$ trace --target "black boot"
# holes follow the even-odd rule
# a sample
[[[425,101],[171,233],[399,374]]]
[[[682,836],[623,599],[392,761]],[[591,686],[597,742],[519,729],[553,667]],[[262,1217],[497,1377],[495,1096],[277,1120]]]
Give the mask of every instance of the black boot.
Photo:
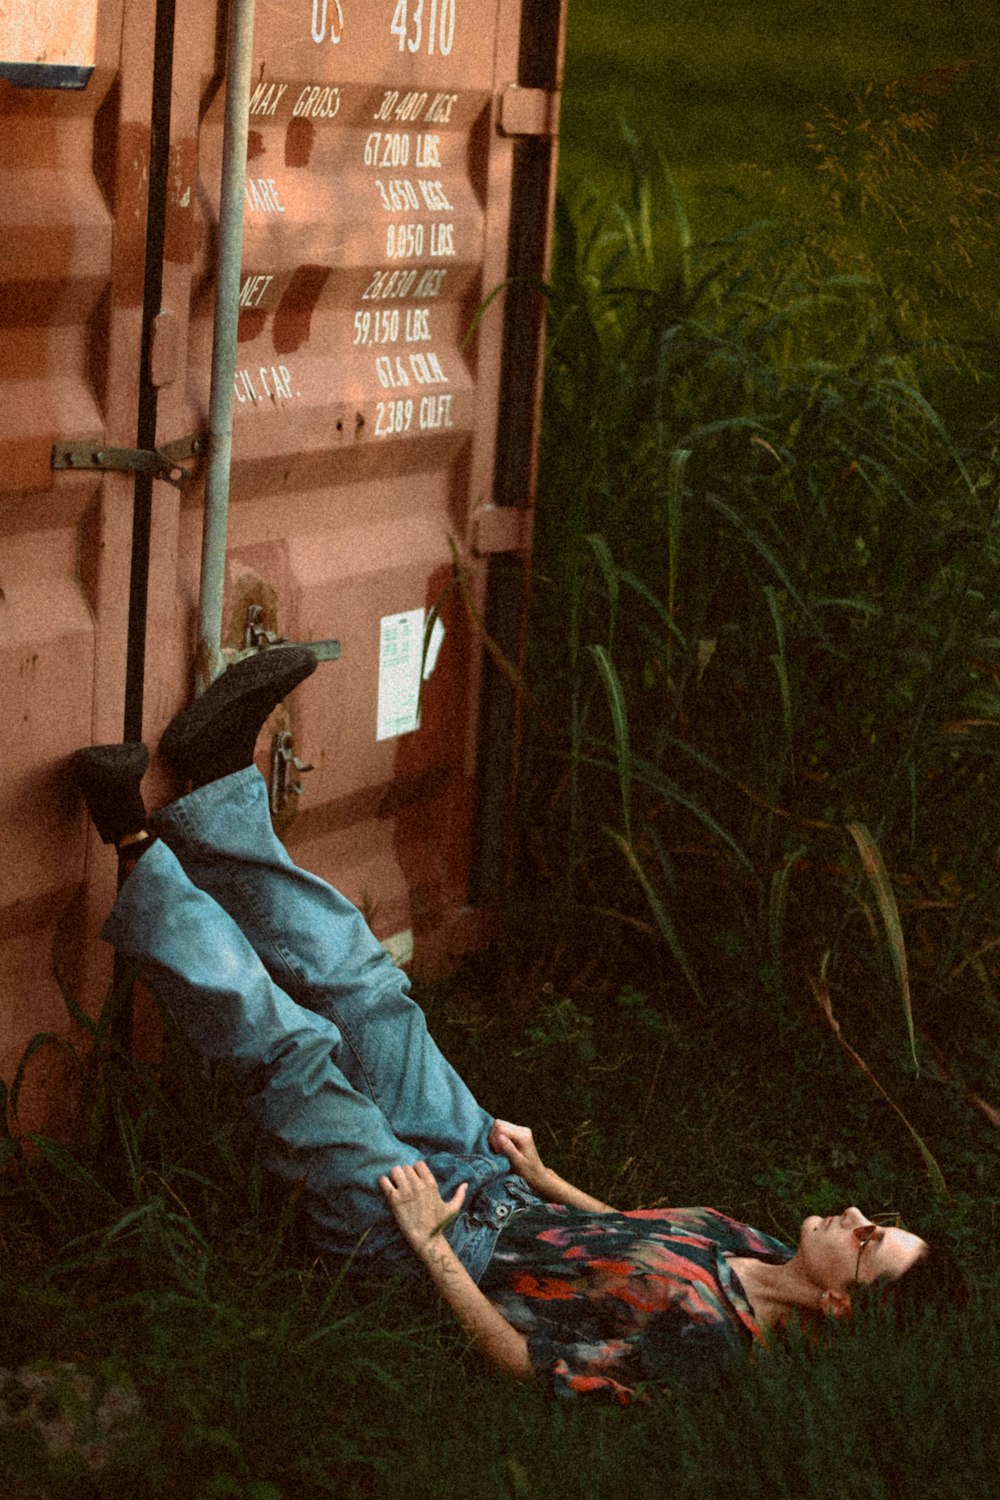
[[[170,722],[160,742],[159,753],[182,778],[200,786],[251,765],[256,741],[266,719],[281,700],[317,667],[317,657],[305,647],[276,647],[244,659],[227,668],[208,689]]]
[[[72,774],[84,797],[91,817],[103,841],[108,844],[117,844],[129,835],[140,833],[145,828],[147,816],[140,789],[140,783],[149,763],[149,752],[142,742],[86,747],[76,752],[71,763]]]

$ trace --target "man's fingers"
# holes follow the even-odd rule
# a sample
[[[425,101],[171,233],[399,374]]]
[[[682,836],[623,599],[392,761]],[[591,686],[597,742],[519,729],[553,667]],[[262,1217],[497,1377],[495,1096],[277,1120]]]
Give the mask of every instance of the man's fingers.
[[[450,1199],[445,1206],[449,1214],[457,1213],[465,1199],[468,1188],[468,1183],[462,1183],[458,1187]]]
[[[492,1148],[505,1154],[507,1146],[522,1152],[532,1143],[532,1129],[505,1120],[495,1119],[491,1129],[489,1142]]]
[[[421,1160],[414,1164],[400,1164],[393,1167],[388,1174],[379,1177],[378,1182],[381,1189],[386,1196],[410,1192],[434,1184],[435,1180],[426,1163]]]

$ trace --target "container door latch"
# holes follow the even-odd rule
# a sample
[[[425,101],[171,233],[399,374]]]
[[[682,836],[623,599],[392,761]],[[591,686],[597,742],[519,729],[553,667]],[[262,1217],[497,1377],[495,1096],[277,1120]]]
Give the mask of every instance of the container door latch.
[[[304,645],[321,661],[338,660],[341,653],[340,641],[332,639],[302,642],[293,642],[266,628],[264,607],[258,604],[251,604],[248,608],[244,631],[243,647],[239,649],[223,647],[222,656],[227,666],[265,651]]]
[[[269,787],[271,813],[279,814],[285,811],[290,797],[301,795],[304,789],[297,776],[315,769],[314,765],[305,763],[294,753],[292,732],[285,730],[274,735],[272,742]]]
[[[193,471],[182,466],[180,460],[200,456],[207,448],[207,439],[200,436],[180,439],[151,450],[107,446],[96,440],[58,442],[52,447],[51,468],[58,469],[117,471],[129,471],[149,474],[181,490],[192,477]]]

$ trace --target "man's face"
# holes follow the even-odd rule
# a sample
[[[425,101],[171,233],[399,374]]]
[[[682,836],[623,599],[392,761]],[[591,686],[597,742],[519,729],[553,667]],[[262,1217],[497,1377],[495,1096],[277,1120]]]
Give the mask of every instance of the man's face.
[[[804,1221],[800,1236],[799,1252],[802,1268],[810,1279],[823,1291],[845,1292],[852,1283],[869,1284],[883,1276],[893,1280],[898,1279],[927,1252],[926,1242],[904,1229],[875,1224],[852,1205],[841,1213],[824,1218],[814,1215]]]

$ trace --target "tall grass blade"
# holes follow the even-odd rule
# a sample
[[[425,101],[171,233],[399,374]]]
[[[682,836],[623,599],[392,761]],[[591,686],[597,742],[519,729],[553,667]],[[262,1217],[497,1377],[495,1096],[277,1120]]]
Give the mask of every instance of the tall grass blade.
[[[607,694],[612,721],[617,757],[619,782],[626,842],[630,847],[632,840],[631,786],[632,772],[628,712],[624,693],[619,676],[613,662],[604,647],[592,644],[589,649],[596,664]]]
[[[481,321],[492,304],[508,290],[514,287],[523,288],[533,288],[546,297],[551,296],[551,287],[546,283],[533,278],[510,278],[495,286],[479,305],[462,340],[462,349],[467,348],[472,341]]]
[[[467,571],[460,557],[454,538],[449,536],[448,540],[460,593],[469,618],[491,659],[518,696],[519,701],[527,705],[537,717],[547,731],[552,732],[553,727],[517,667],[512,663],[487,629],[473,598],[468,580]]]
[[[53,1032],[40,1032],[31,1037],[22,1054],[10,1090],[9,1098],[10,1118],[16,1122],[20,1095],[31,1059],[46,1046],[51,1045],[67,1050],[78,1063],[78,1059],[74,1047],[63,1037]]]
[[[911,1001],[906,947],[897,903],[890,879],[879,849],[866,826],[859,822],[851,822],[847,827],[858,849],[865,872],[873,888],[885,929],[894,971],[898,982],[907,1024],[911,1052],[915,1069],[920,1074]]]
[[[646,286],[652,284],[655,267],[655,255],[652,214],[652,183],[644,162],[642,146],[636,133],[622,120],[621,129],[630,163],[633,212],[627,219],[636,263],[636,273],[641,285]]]
[[[657,155],[661,178],[668,195],[674,221],[677,226],[681,279],[686,302],[692,301],[691,274],[692,255],[694,244],[693,233],[684,200],[662,151],[658,151]]]
[[[667,611],[668,635],[666,645],[666,669],[669,682],[671,676],[673,638],[676,630],[677,584],[680,562],[680,551],[683,509],[684,474],[692,452],[688,449],[675,449],[670,455],[668,468],[666,493],[667,503],[668,588],[667,595]]]
[[[830,995],[825,973],[828,953],[825,957],[819,982],[810,979],[810,984],[817,1000],[840,1046],[898,1116],[916,1143],[935,1189],[944,1197],[950,1196],[943,1174],[935,1158],[905,1114],[884,1088],[862,1057],[854,1050],[843,1036],[840,1026],[833,1013]]]
[[[911,848],[916,847],[917,835],[917,813],[918,799],[917,768],[915,759],[912,753],[908,756],[907,770],[910,806],[910,840]]]
[[[620,580],[619,571],[605,539],[598,534],[592,533],[586,536],[586,541],[591,548],[600,567],[608,590],[609,606],[608,651],[613,650],[620,589]]]
[[[140,1183],[142,1168],[142,1155],[140,1137],[136,1124],[125,1107],[120,1095],[116,1093],[112,1101],[112,1107],[119,1138],[126,1163],[132,1195],[138,1200],[142,1197]]]
[[[118,1207],[118,1200],[77,1158],[51,1138],[41,1133],[30,1133],[28,1139],[45,1161],[61,1175],[77,1187],[84,1188],[103,1204]]]
[[[765,585],[763,591],[772,619],[778,644],[778,651],[770,659],[778,676],[782,705],[782,711],[786,743],[790,746],[792,738],[792,709],[784,626],[779,602],[773,586]]]
[[[672,621],[666,607],[653,591],[644,582],[628,569],[618,569],[618,576],[621,583],[625,584],[636,593],[641,600],[657,615],[669,633],[670,638],[676,640],[683,649],[686,639],[674,620]]]
[[[789,882],[795,866],[807,852],[807,846],[802,845],[775,871],[771,881],[768,916],[771,961],[777,985],[781,987],[784,962],[784,926]]]
[[[134,965],[125,965],[119,983],[113,986],[97,1018],[94,1046],[103,1051],[104,1055],[116,1055],[123,1059],[129,1059],[129,1053],[116,1038],[120,1035],[120,1021],[128,1012],[132,1002],[134,987],[139,978],[138,968]]]
[[[897,391],[908,400],[938,435],[947,444],[949,455],[955,464],[966,488],[970,493],[974,493],[976,487],[961,457],[954,448],[940,416],[924,395],[912,385],[898,380],[886,380],[886,388]]]
[[[747,417],[733,417],[714,420],[691,430],[686,436],[686,443],[693,445],[711,438],[723,436],[737,432],[749,432],[753,437],[767,432],[765,424],[759,419]]]
[[[666,799],[685,808],[717,839],[731,851],[746,871],[752,875],[756,874],[755,867],[737,841],[699,801],[695,796],[661,772],[655,764],[632,753],[630,757],[631,774],[633,782],[642,784],[657,792]],[[593,764],[607,764],[596,759]],[[700,763],[705,763],[704,758],[699,757]]]
[[[98,1024],[77,1004],[58,965],[53,973],[64,1004],[72,1019],[78,1025],[92,1037],[97,1037]]]
[[[758,553],[802,611],[803,616],[809,620],[820,639],[833,651],[832,645],[822,627],[787,571],[756,529],[742,516],[718,495],[706,490],[704,497],[706,503],[726,518]]]
[[[660,932],[674,956],[698,1002],[704,1003],[704,996],[694,971],[681,944],[667,911],[630,842],[613,829],[605,830],[620,849],[641,887]]]

